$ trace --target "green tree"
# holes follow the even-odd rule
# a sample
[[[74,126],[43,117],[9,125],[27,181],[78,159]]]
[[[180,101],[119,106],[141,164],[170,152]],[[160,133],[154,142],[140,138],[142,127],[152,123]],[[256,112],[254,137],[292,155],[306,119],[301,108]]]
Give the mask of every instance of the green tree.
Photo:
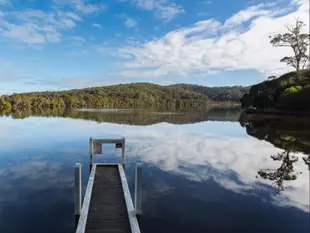
[[[302,88],[301,86],[291,86],[293,87],[286,88],[284,92],[284,95],[292,94],[297,92],[303,89]]]
[[[0,96],[0,109],[11,109],[11,103],[5,99],[5,97]]]

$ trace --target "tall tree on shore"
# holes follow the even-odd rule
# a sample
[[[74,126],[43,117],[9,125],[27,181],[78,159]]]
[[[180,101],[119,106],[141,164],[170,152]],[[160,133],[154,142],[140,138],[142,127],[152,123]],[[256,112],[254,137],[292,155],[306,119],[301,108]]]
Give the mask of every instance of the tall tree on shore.
[[[301,70],[309,67],[309,55],[307,51],[309,46],[310,35],[301,31],[306,25],[300,20],[297,17],[296,20],[295,25],[290,25],[286,27],[288,31],[287,33],[279,34],[270,37],[271,41],[270,42],[273,46],[278,47],[289,47],[293,49],[294,55],[292,56],[286,56],[279,61],[286,63],[290,66],[293,66],[297,72]]]

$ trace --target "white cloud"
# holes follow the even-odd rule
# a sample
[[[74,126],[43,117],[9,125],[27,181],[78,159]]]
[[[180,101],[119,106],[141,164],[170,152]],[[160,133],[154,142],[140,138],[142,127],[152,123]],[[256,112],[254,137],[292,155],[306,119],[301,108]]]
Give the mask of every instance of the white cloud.
[[[2,33],[3,36],[12,39],[21,40],[26,43],[33,44],[42,44],[46,43],[46,40],[44,35],[37,31],[37,25],[29,23],[21,25],[9,24],[8,22],[6,25],[6,29]]]
[[[122,83],[127,83],[130,81],[126,80],[119,79],[116,77],[109,79],[101,79],[103,78],[91,75],[69,76],[64,77],[42,78],[38,78],[33,76],[29,77],[14,73],[4,72],[0,72],[0,80],[1,84],[9,86],[7,91],[3,91],[3,87],[0,91],[0,94],[8,94],[19,93],[27,91],[53,91],[66,90],[80,88],[96,87],[97,86],[116,85]],[[86,53],[90,51],[85,51],[81,48],[82,49],[77,50],[67,53],[67,58],[70,56],[79,56],[83,53]],[[83,45],[75,41],[71,39],[71,47],[75,47]],[[13,87],[9,84],[13,82],[14,83]],[[66,61],[62,64],[66,67]]]
[[[156,0],[132,0],[130,1],[138,7],[146,10],[153,10],[155,8],[155,4]]]
[[[87,4],[82,1],[84,0],[75,0],[75,6],[76,10],[82,13],[86,14],[90,14],[97,13],[101,11],[105,10],[105,6],[101,4]]]
[[[278,8],[277,5],[277,0],[276,2],[268,3],[262,3],[257,5],[251,6],[246,9],[240,11],[235,14],[226,20],[225,23],[224,27],[228,27],[241,26],[244,22],[248,22],[248,21],[257,17],[268,16],[275,16],[287,13],[291,11],[292,10],[292,6],[287,6],[283,8]]]
[[[124,23],[124,25],[128,28],[132,28],[137,26],[138,24],[138,22],[134,19],[131,18],[127,18]]]
[[[81,0],[54,0],[54,3],[58,6],[49,11],[45,11],[32,9],[27,9],[15,11],[0,12],[0,33],[4,38],[11,39],[28,44],[35,44],[39,45],[49,43],[55,43],[61,41],[63,37],[62,33],[64,30],[76,27],[78,22],[83,21],[81,15],[88,14],[92,14],[103,10],[106,8],[101,4],[88,4]],[[68,12],[68,8],[63,9],[59,6],[68,6],[72,10]],[[97,28],[100,24],[96,24]]]
[[[74,46],[78,47],[83,45],[83,43],[84,45],[86,41],[85,38],[78,36],[73,36],[69,38],[70,42],[71,47],[72,46]]]
[[[10,5],[10,0],[0,0],[0,5]]]
[[[273,48],[269,42],[269,36],[286,30],[284,25],[294,23],[294,17],[298,17],[304,21],[307,25],[305,30],[309,30],[309,5],[307,0],[294,0],[290,7],[295,7],[295,12],[289,12],[285,11],[287,8],[282,9],[276,8],[277,12],[282,11],[281,17],[275,14],[269,15],[274,5],[260,5],[250,7],[235,14],[231,17],[223,24],[213,19],[198,22],[189,27],[181,28],[170,32],[158,39],[146,42],[142,42],[137,45],[129,45],[119,50],[119,55],[124,58],[128,58],[128,62],[124,65],[126,69],[122,71],[121,75],[128,77],[142,77],[179,76],[190,77],[208,73],[236,70],[246,70],[253,69],[266,75],[280,74],[289,70],[285,64],[278,62],[283,57],[292,53],[289,48]],[[239,23],[245,23],[249,26],[241,28]],[[282,15],[284,11],[286,14]]]
[[[95,23],[93,24],[92,25],[92,26],[97,28],[101,28],[103,27],[99,24]]]
[[[178,5],[174,3],[169,4],[168,5],[166,1],[160,1],[156,6],[155,12],[155,16],[161,19],[167,20],[168,21],[174,18],[178,15],[185,12],[182,6]]]
[[[57,16],[58,14],[59,18],[64,17],[66,17],[73,20],[78,21],[82,21],[82,18],[80,16],[73,12],[67,12],[69,11],[64,12],[60,11],[57,11]]]
[[[71,39],[77,41],[81,42],[85,42],[86,40],[82,37],[77,36],[73,36],[72,38],[71,36]]]
[[[106,7],[102,4],[95,4],[85,3],[84,0],[53,0],[54,3],[59,6],[70,6],[77,11],[83,14],[91,14],[100,12],[105,10]]]
[[[182,6],[173,2],[169,0],[131,0],[132,4],[133,4],[139,8],[146,10],[153,11],[155,17],[161,19],[169,21],[170,20],[174,18],[178,15],[185,12]]]
[[[67,12],[58,10],[45,12],[40,10],[27,9],[20,11],[13,11],[4,16],[2,20],[0,20],[0,34],[4,37],[12,39],[23,42],[29,44],[44,44],[49,42],[53,43],[58,42],[62,40],[62,36],[61,31],[67,29],[76,27],[76,23],[83,20],[80,16],[73,12]],[[13,16],[15,20],[11,22]]]
[[[271,10],[266,10],[262,9],[264,6],[264,4],[260,4],[258,5],[252,6],[244,10],[242,10],[232,16],[226,20],[225,25],[230,26],[232,26],[240,24],[249,20],[254,17],[261,16],[265,16],[271,13]]]

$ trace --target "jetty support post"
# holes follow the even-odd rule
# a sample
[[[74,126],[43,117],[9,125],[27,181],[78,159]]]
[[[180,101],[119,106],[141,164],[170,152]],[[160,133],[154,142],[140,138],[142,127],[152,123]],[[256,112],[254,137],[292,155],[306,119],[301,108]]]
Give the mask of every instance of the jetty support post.
[[[122,141],[122,156],[121,161],[122,159],[122,164],[124,167],[125,163],[125,138],[123,138]]]
[[[75,178],[74,193],[74,211],[76,219],[79,218],[79,217],[81,213],[82,195],[82,184],[81,167],[81,163],[76,163],[75,165],[74,174]]]
[[[142,166],[139,164],[136,165],[135,180],[135,209],[136,215],[142,215]]]
[[[93,139],[92,136],[89,140],[89,144],[90,156],[90,165],[89,163],[90,167],[90,171],[91,171],[93,164]]]

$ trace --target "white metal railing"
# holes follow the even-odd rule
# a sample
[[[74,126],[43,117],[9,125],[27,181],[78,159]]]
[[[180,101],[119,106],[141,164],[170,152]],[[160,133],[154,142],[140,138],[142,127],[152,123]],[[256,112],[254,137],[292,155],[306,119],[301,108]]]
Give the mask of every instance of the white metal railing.
[[[125,165],[125,138],[117,139],[96,139],[90,138],[89,142],[90,148],[90,167],[92,167],[93,163],[93,155],[96,154],[102,154],[102,144],[115,144],[116,149],[117,148],[121,148],[122,150],[121,161],[122,159],[122,165]]]
[[[140,233],[140,231],[136,216],[142,214],[142,169],[141,165],[137,164],[135,172],[135,201],[133,206],[133,204],[124,170],[125,160],[125,138],[117,139],[96,139],[90,138],[89,142],[90,148],[90,166],[91,170],[87,186],[83,203],[83,207],[81,202],[82,192],[82,185],[81,164],[77,163],[75,166],[75,191],[74,195],[75,207],[75,211],[74,211],[76,219],[78,219],[76,233],[85,233],[85,231],[92,192],[95,176],[97,166],[112,165],[117,165],[119,172],[123,190],[125,200],[130,224],[131,230],[134,233]],[[93,163],[93,156],[96,154],[102,154],[102,144],[115,144],[117,148],[122,148],[122,163]]]

